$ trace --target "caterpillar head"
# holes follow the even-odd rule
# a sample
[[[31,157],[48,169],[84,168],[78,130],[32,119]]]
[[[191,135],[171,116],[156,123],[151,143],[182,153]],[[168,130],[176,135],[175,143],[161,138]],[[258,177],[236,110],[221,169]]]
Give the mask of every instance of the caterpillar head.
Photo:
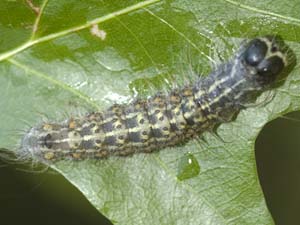
[[[278,76],[289,64],[288,59],[288,47],[284,43],[280,37],[276,36],[269,36],[264,37],[256,38],[250,41],[246,46],[242,54],[243,60],[247,67],[250,69],[252,78],[264,87],[270,85]]]

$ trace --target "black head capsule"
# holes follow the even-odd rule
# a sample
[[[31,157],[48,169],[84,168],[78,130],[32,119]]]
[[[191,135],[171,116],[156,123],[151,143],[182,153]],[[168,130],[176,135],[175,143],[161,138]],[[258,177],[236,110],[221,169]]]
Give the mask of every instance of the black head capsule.
[[[244,55],[246,63],[247,63],[252,66],[256,66],[265,58],[268,48],[267,44],[259,39],[255,39],[250,42],[248,47],[245,52],[245,55]]]
[[[287,47],[279,37],[275,36],[264,36],[266,37],[257,38],[249,42],[246,47],[242,56],[244,61],[247,66],[251,68],[251,75],[261,86],[266,86],[272,83],[278,76],[287,65],[287,57],[286,53],[287,51]]]

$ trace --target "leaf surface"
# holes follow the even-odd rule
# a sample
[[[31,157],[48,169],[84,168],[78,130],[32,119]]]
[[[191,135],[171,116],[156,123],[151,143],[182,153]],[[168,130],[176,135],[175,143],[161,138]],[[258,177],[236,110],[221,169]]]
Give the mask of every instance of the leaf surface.
[[[300,59],[300,20],[299,13],[300,3],[296,0],[286,1],[243,1],[221,0],[212,1],[192,0],[182,0],[162,1],[156,0],[140,1],[134,0],[116,1],[34,0],[36,1],[6,0],[0,2],[0,143],[0,147],[16,150],[15,146],[20,142],[21,136],[11,135],[11,131],[28,129],[27,123],[33,126],[39,125],[45,115],[49,120],[62,121],[69,116],[97,110],[103,110],[114,103],[127,103],[137,95],[144,97],[152,94],[161,89],[167,90],[174,84],[181,85],[195,75],[191,72],[191,68],[198,73],[207,74],[214,65],[229,58],[242,40],[248,38],[266,34],[280,34]],[[185,144],[150,154],[138,154],[131,157],[119,158],[97,161],[90,160],[79,162],[62,161],[52,166],[81,191],[92,204],[115,224],[273,224],[272,219],[267,209],[259,183],[255,164],[254,147],[255,139],[264,125],[279,116],[291,111],[300,110],[300,70],[297,64],[284,83],[275,89],[276,95],[269,104],[248,109],[241,112],[234,122],[221,125],[217,131],[221,139],[209,134],[204,135],[206,142],[199,140],[192,140]],[[183,164],[192,161],[192,166]],[[260,100],[268,95],[264,94]]]

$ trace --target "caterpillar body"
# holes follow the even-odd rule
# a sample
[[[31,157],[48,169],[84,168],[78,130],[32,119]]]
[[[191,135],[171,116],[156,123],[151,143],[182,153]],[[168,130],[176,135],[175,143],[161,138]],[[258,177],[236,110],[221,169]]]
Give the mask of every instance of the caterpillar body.
[[[209,75],[181,89],[175,89],[166,94],[159,93],[147,99],[139,99],[128,105],[114,105],[105,111],[90,113],[86,117],[70,119],[62,123],[45,123],[38,127],[33,127],[26,133],[21,142],[20,154],[28,156],[38,161],[46,163],[64,159],[78,160],[87,158],[100,159],[112,156],[125,156],[141,152],[150,152],[180,143],[214,127],[223,122],[231,121],[236,114],[248,104],[256,100],[257,96],[270,87],[270,86],[289,63],[287,55],[287,47],[278,36],[264,36],[252,40],[242,45],[232,59],[221,65]]]

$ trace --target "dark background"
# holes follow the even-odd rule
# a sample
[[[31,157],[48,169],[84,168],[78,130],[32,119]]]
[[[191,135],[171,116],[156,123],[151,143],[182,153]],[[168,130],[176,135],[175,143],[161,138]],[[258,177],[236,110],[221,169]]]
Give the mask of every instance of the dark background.
[[[0,224],[6,225],[23,224],[44,224],[42,225],[59,224],[69,225],[90,224],[105,225],[111,224],[105,217],[101,216],[98,212],[85,198],[80,192],[61,176],[54,172],[47,172],[35,173],[16,170],[16,166],[12,165],[8,165],[2,162],[0,170],[1,187],[0,202]],[[268,206],[277,225],[293,225],[299,224],[300,218],[300,150],[300,111],[286,116],[291,119],[281,118],[277,119],[266,125],[260,134],[256,142],[256,156],[259,175]]]

